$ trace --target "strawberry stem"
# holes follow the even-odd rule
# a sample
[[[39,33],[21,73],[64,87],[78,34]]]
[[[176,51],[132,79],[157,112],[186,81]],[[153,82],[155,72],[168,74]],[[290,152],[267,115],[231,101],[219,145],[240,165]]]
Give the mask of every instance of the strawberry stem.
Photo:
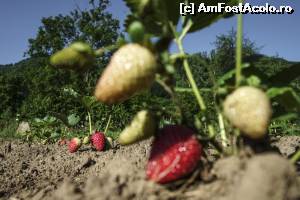
[[[236,38],[237,36],[236,43],[236,87],[238,87],[240,85],[242,73],[242,57],[243,39],[243,14],[239,14],[238,16],[237,25],[237,33]],[[243,0],[239,0],[239,3],[243,3]]]
[[[222,142],[222,146],[225,147],[227,147],[227,138],[225,129],[223,117],[221,113],[218,113],[218,117],[220,130],[220,134]]]
[[[298,150],[292,157],[290,160],[291,163],[294,164],[300,159],[300,150]]]
[[[156,76],[156,82],[161,85],[168,94],[169,94],[176,106],[176,110],[180,115],[181,118],[183,115],[183,113],[181,105],[182,105],[177,97],[177,96],[174,91],[175,91],[175,88],[171,86],[170,86],[163,81],[160,77]]]
[[[188,61],[186,57],[183,57],[183,64],[188,80],[190,83],[195,96],[199,105],[200,109],[200,110],[204,111],[206,110],[206,106],[199,90],[196,83],[189,65]],[[175,39],[175,41],[178,47],[180,54],[185,55],[186,55],[184,51],[182,41],[183,39],[190,29],[192,27],[193,23],[190,19],[187,24],[183,29],[179,37],[176,33],[176,31],[174,25],[173,26],[171,25],[173,27],[172,29],[174,33]]]
[[[109,115],[109,118],[105,128],[104,133],[106,135],[108,129],[111,121],[111,115]]]
[[[100,57],[105,53],[116,49],[117,48],[119,47],[116,45],[110,45],[105,47],[104,47],[97,49],[99,50],[94,51],[94,53],[96,57]]]
[[[87,111],[89,124],[89,135],[92,135],[92,124],[91,115],[89,111]]]

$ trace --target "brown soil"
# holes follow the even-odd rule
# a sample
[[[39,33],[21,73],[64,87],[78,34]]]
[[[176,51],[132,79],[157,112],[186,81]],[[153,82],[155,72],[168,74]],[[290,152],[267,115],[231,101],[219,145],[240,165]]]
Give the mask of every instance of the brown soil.
[[[161,186],[145,180],[144,168],[150,148],[151,141],[149,140],[132,146],[122,147],[103,152],[95,152],[90,147],[86,147],[73,154],[68,153],[65,146],[52,145],[30,144],[17,141],[6,141],[0,140],[0,199],[9,199],[13,200],[24,199],[51,199],[66,200],[89,199],[110,200],[119,199],[158,200],[171,199],[240,200],[300,200],[300,181],[295,169],[285,158],[275,153],[264,153],[254,156],[226,157],[215,162],[211,170],[202,170],[202,173],[195,173],[185,180],[174,184]],[[278,138],[274,144],[283,151],[287,144]],[[294,149],[299,148],[299,137],[288,142],[297,145]]]

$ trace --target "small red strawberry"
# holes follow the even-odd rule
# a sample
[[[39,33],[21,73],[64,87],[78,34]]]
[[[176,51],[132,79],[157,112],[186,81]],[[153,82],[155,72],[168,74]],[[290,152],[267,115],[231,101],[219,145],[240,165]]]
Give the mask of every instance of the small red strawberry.
[[[196,168],[197,164],[200,159],[202,152],[202,146],[198,141],[192,130],[191,130],[184,126],[178,125],[169,125],[162,129],[154,141],[147,166],[146,171],[147,178],[153,181],[160,183],[165,183],[177,180],[192,172]]]
[[[81,140],[79,138],[75,137],[76,138],[73,138],[69,141],[68,146],[69,152],[72,153],[76,152],[80,147],[81,145]]]
[[[93,146],[94,146],[97,151],[103,151],[105,147],[105,137],[104,133],[96,131],[91,137],[91,141]]]

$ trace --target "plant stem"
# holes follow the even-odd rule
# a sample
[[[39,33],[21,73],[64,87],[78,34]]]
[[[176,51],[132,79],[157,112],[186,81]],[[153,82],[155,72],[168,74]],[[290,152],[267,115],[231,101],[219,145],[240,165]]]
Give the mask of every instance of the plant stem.
[[[111,120],[111,115],[109,115],[109,118],[107,124],[105,128],[104,133],[106,136],[106,133],[109,127]]]
[[[106,52],[111,51],[117,48],[117,45],[108,45],[110,46],[103,47],[98,49],[94,51],[96,57],[100,57],[101,56]]]
[[[209,124],[208,126],[208,130],[209,138],[214,138],[216,134],[215,135],[215,130],[213,126],[214,125]]]
[[[226,148],[227,146],[227,138],[225,129],[223,117],[221,113],[218,113],[218,117],[220,130],[220,134],[222,142],[223,147]]]
[[[87,111],[89,123],[89,135],[92,135],[92,124],[91,115],[89,111]]]
[[[298,150],[296,154],[294,154],[290,160],[291,163],[294,164],[299,160],[300,160],[300,150]]]
[[[182,104],[179,101],[176,94],[174,92],[175,88],[172,88],[174,87],[168,85],[162,80],[158,77],[156,77],[156,82],[161,85],[164,89],[170,96],[174,102],[176,106],[176,110],[180,115],[181,118],[183,115],[183,111],[181,107]]]
[[[188,56],[185,54],[178,53],[176,54],[172,54],[170,57],[170,61],[171,59],[172,63],[175,63],[178,59],[182,59]]]
[[[243,14],[239,14],[238,16],[237,25],[236,45],[236,86],[237,88],[240,84],[242,73],[242,57],[243,39]],[[239,3],[243,3],[243,0],[239,0]]]
[[[177,92],[192,92],[194,91],[190,88],[176,87],[173,89]],[[212,89],[208,88],[200,88],[199,90],[202,92],[210,93],[213,92]]]
[[[205,111],[206,110],[206,106],[199,90],[196,83],[189,65],[188,61],[186,57],[184,57],[183,60],[183,64],[188,80],[191,85],[193,91],[199,105],[201,111]],[[179,50],[180,52],[180,54],[185,54],[183,47],[182,41],[184,37],[192,26],[192,21],[189,21],[185,27],[184,28],[180,36],[175,39],[176,42]]]

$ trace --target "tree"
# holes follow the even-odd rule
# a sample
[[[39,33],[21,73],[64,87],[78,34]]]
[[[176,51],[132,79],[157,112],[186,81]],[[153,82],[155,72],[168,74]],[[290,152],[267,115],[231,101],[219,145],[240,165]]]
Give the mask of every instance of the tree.
[[[223,73],[228,71],[229,70],[234,68],[235,64],[235,59],[236,37],[236,31],[232,29],[231,31],[230,31],[226,34],[222,34],[218,36],[217,37],[215,43],[214,41],[215,48],[211,53],[211,57],[213,64],[216,68],[216,70],[220,72],[218,73]],[[253,55],[258,53],[259,49],[254,42],[253,42],[247,38],[243,38],[243,57],[246,58]]]
[[[75,41],[83,41],[91,44],[94,48],[98,48],[109,45],[114,43],[119,35],[118,28],[119,30],[119,21],[106,11],[109,4],[109,0],[90,0],[89,3],[90,6],[88,10],[80,10],[80,8],[75,9],[69,14],[64,16],[62,15],[47,17],[42,19],[42,26],[39,27],[36,37],[28,40],[29,44],[29,48],[25,54],[31,57],[46,57],[61,49]]]

